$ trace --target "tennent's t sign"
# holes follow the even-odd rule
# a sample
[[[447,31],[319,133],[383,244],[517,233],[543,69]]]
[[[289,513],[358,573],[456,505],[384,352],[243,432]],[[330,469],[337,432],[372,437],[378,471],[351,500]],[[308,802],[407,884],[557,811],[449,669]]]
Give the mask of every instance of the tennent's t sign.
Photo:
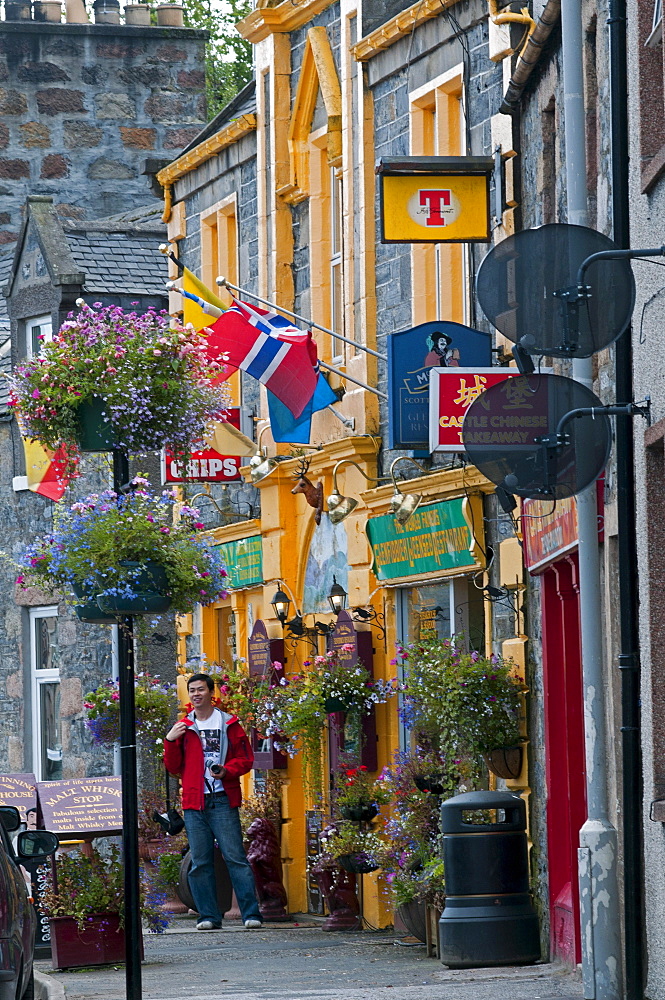
[[[493,158],[471,157],[386,157],[379,160],[376,171],[380,178],[381,212],[381,239],[383,243],[452,242],[489,242],[490,236],[489,180],[495,166]]]

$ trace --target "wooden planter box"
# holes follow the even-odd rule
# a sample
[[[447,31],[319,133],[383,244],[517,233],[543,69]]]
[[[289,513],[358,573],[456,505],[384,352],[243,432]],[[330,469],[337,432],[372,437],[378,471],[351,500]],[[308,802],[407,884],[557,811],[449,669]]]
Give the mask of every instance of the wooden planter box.
[[[52,965],[54,969],[62,969],[110,964],[122,964],[125,960],[125,930],[119,926],[119,914],[94,914],[88,921],[84,930],[80,931],[75,919],[68,917],[50,918]],[[141,936],[141,954],[143,958],[143,941]]]

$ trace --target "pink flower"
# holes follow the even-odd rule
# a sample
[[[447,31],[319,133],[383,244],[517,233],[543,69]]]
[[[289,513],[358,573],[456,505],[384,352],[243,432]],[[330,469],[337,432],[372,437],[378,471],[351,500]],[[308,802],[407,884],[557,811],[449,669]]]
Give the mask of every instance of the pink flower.
[[[170,530],[167,526],[162,526],[159,530],[161,534],[162,533],[166,535],[170,534]]]
[[[34,389],[32,393],[32,398],[37,399],[41,398],[41,394],[38,389]]]
[[[120,697],[118,692],[113,692],[111,695],[111,700],[115,701],[119,701]]]

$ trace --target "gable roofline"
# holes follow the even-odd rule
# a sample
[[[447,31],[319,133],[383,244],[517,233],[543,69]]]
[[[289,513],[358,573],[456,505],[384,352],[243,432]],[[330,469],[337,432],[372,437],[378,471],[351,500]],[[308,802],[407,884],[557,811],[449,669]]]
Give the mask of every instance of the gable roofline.
[[[271,34],[291,32],[301,27],[332,4],[336,0],[300,0],[299,4],[290,0],[286,0],[273,6],[268,6],[269,0],[265,0],[257,5],[256,9],[235,25],[237,31],[248,41],[254,44],[266,38]]]
[[[53,286],[70,285],[84,285],[85,273],[80,271],[70,249],[62,223],[53,205],[52,196],[29,195],[26,200],[26,209],[25,216],[19,235],[9,276],[9,280],[4,289],[4,296],[8,297],[12,290],[29,225],[32,223],[35,227],[44,259]]]
[[[256,115],[252,113],[243,115],[232,121],[217,133],[204,140],[157,173],[156,178],[163,187],[165,207],[162,222],[168,222],[171,216],[172,200],[171,187],[173,183],[210,159],[229,146],[236,142],[245,135],[256,129],[257,123]]]
[[[186,154],[198,146],[206,139],[220,131],[225,125],[243,113],[250,113],[255,110],[256,106],[255,96],[256,84],[255,78],[252,78],[200,131],[189,144],[182,149],[178,158]]]
[[[396,42],[410,34],[423,23],[442,14],[447,9],[455,5],[460,0],[418,0],[408,8],[400,12],[385,23],[357,42],[349,49],[355,61],[364,62],[388,48]]]

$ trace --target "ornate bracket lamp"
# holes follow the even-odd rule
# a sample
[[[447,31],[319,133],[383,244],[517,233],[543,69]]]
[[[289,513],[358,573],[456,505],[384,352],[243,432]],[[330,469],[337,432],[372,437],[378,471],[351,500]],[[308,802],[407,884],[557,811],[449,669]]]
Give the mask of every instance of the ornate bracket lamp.
[[[423,498],[421,494],[405,494],[401,492],[397,485],[394,473],[395,466],[400,462],[407,461],[418,467],[422,471],[428,474],[429,470],[413,459],[407,456],[399,456],[391,463],[390,470],[390,477],[392,480],[394,491],[390,504],[390,510],[399,524],[405,524],[421,503]]]
[[[354,622],[376,626],[380,633],[376,636],[379,641],[385,636],[384,615],[377,612],[373,605],[365,607],[359,606],[351,609],[351,617]],[[333,577],[333,583],[328,598],[330,604],[334,614],[338,616],[347,606],[348,597],[347,593],[341,585],[337,583],[335,575]],[[332,632],[334,626],[325,626]],[[322,623],[315,623],[321,626]]]
[[[307,642],[312,649],[314,654],[318,653],[318,635],[328,635],[334,626],[316,620],[313,627],[306,626],[301,612],[297,608],[293,619],[288,619],[291,601],[288,596],[282,588],[283,584],[280,582],[278,589],[270,602],[278,619],[283,627],[287,629],[287,636],[292,641],[292,645],[299,641]]]
[[[339,523],[347,517],[355,508],[358,504],[358,501],[350,497],[346,497],[341,494],[338,487],[336,477],[337,472],[341,465],[353,465],[368,482],[381,482],[381,477],[369,477],[356,462],[349,459],[342,459],[335,464],[333,471],[333,492],[327,499],[327,507],[330,520],[333,524]]]
[[[266,431],[270,429],[268,424],[262,428],[259,434],[256,454],[250,459],[249,464],[251,470],[250,477],[253,483],[258,483],[268,476],[274,469],[282,458],[281,456],[268,457],[261,447],[261,441]]]

